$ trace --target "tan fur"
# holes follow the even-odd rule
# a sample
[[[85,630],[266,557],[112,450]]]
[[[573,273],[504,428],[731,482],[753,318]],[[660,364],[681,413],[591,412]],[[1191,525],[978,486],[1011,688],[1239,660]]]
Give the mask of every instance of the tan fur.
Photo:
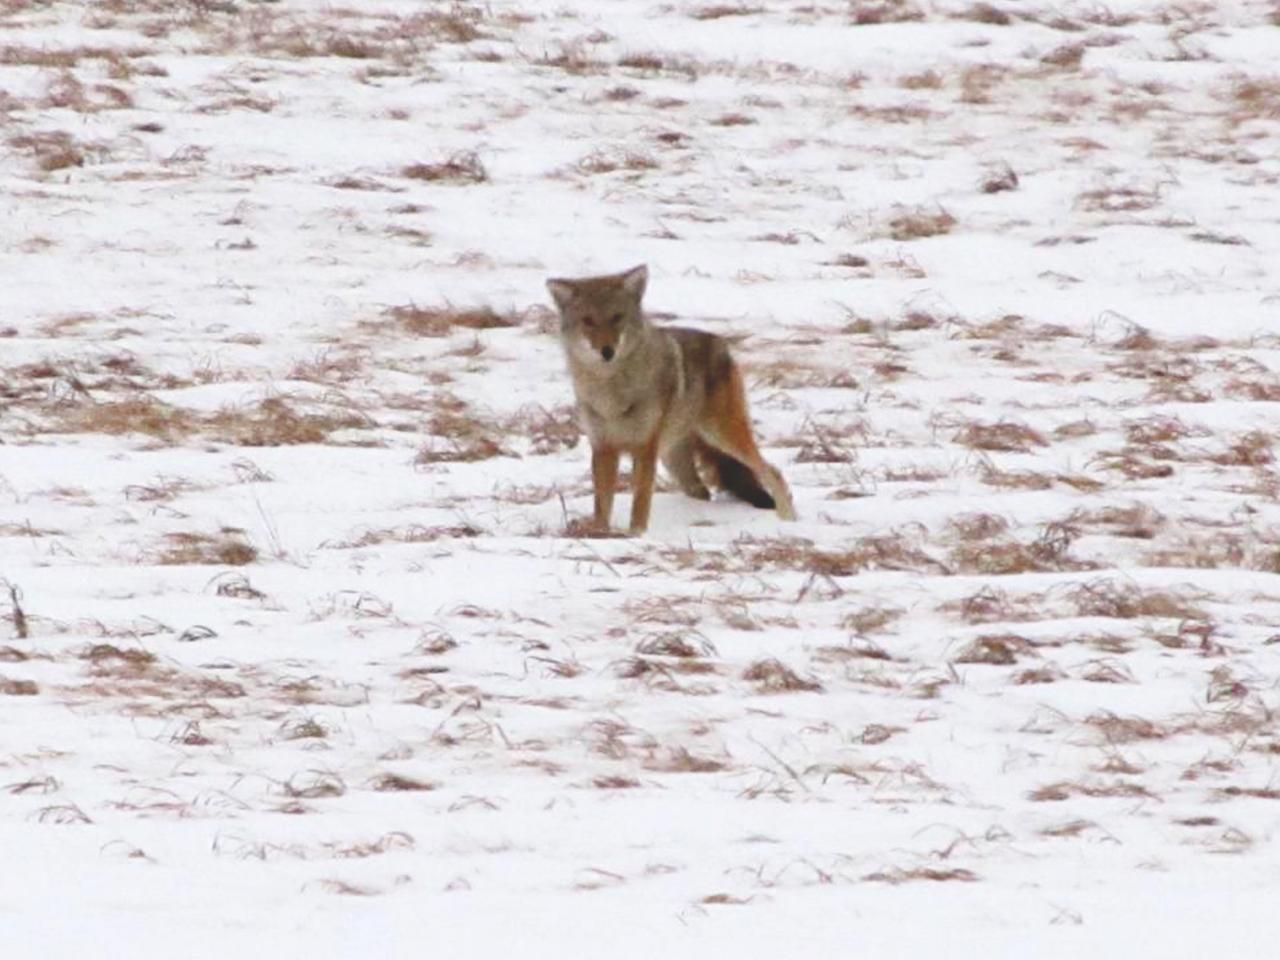
[[[780,472],[762,458],[752,432],[742,376],[723,337],[682,327],[656,327],[645,318],[641,305],[648,275],[644,265],[620,274],[576,279],[551,279],[546,282],[560,312],[562,340],[582,422],[591,444],[595,524],[604,531],[609,527],[621,453],[632,456],[634,491],[629,532],[639,535],[648,527],[656,464],[659,457],[686,494],[703,500],[711,497],[705,479],[760,507],[775,506],[782,520],[796,518],[790,492]]]

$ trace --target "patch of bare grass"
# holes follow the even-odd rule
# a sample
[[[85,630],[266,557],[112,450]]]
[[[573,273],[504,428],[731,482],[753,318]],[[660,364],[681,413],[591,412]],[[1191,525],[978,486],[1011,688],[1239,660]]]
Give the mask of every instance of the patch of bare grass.
[[[357,536],[335,542],[326,542],[324,546],[336,549],[359,549],[389,543],[427,543],[441,540],[468,539],[480,536],[483,531],[467,522],[444,526],[429,526],[414,524],[397,527],[366,529]]]
[[[1018,662],[1020,656],[1033,654],[1032,644],[1026,638],[1013,634],[988,634],[977,637],[964,647],[952,662],[963,664],[1013,665]]]
[[[917,73],[904,75],[898,78],[897,85],[903,89],[912,90],[936,90],[943,87],[944,81],[939,73],[931,69]]]
[[[1268,120],[1280,119],[1280,77],[1259,77],[1241,76],[1234,80],[1226,97],[1229,107],[1232,122],[1238,124],[1246,121],[1263,119]]]
[[[944,235],[951,232],[957,221],[951,214],[942,209],[931,211],[924,208],[915,208],[911,209],[899,207],[889,219],[886,226],[888,234],[892,239],[902,242]]]
[[[39,694],[39,687],[34,681],[23,679],[12,679],[0,675],[0,696],[34,696]]]
[[[906,883],[919,881],[936,882],[976,882],[979,878],[975,872],[965,868],[946,868],[932,867],[896,868],[876,871],[861,878],[866,882],[881,882],[896,886]]]
[[[850,0],[847,16],[850,23],[857,26],[864,26],[921,21],[925,19],[925,11],[912,0]]]
[[[399,774],[389,772],[385,772],[375,776],[370,782],[371,789],[380,792],[423,792],[435,790],[439,785],[433,782],[414,778]]]
[[[1128,186],[1115,186],[1085,191],[1078,195],[1075,201],[1077,208],[1089,212],[1109,213],[1146,211],[1158,205],[1161,199],[1158,187],[1147,188]]]
[[[500,456],[513,456],[517,455],[505,444],[510,435],[503,425],[474,411],[466,402],[450,394],[442,394],[437,399],[436,409],[428,423],[429,440],[419,451],[414,461],[419,466],[441,463],[474,462]]]
[[[326,443],[334,432],[371,426],[367,418],[350,409],[332,408],[314,412],[304,412],[283,398],[271,397],[243,407],[227,407],[212,414],[199,425],[215,439],[241,446],[277,446]]]
[[[1048,66],[1054,67],[1059,70],[1068,71],[1080,69],[1086,50],[1085,45],[1080,43],[1070,43],[1061,45],[1040,57],[1040,62]]]
[[[1169,589],[1145,588],[1135,583],[1110,579],[1099,579],[1082,583],[1071,590],[1068,599],[1075,609],[1077,616],[1119,619],[1133,619],[1145,617],[1168,618],[1183,620],[1207,620],[1206,612],[1191,600]],[[1197,590],[1195,600],[1205,599],[1204,592]]]
[[[576,169],[580,172],[591,175],[607,174],[620,171],[630,173],[641,173],[658,168],[659,164],[653,157],[645,153],[631,149],[609,150],[595,150],[577,162]]]
[[[180,565],[195,564],[240,566],[254,562],[258,557],[258,550],[245,539],[244,531],[231,528],[225,528],[214,535],[195,532],[183,532],[166,534],[155,562],[161,565]]]
[[[699,7],[690,12],[689,16],[693,19],[700,21],[716,20],[728,17],[734,17],[755,15],[764,12],[764,8],[759,6],[751,6],[743,4],[712,4],[705,6]]]
[[[44,132],[19,134],[8,138],[8,144],[16,150],[28,153],[41,171],[48,173],[73,167],[83,166],[86,160],[86,152],[84,146],[72,135],[63,131],[48,131]]]
[[[964,446],[985,451],[1010,452],[1024,453],[1029,452],[1035,447],[1047,446],[1047,442],[1042,434],[1026,425],[1005,421],[992,424],[968,423],[955,435],[954,441]]]
[[[906,614],[904,609],[896,607],[868,606],[846,614],[841,621],[841,628],[860,636],[884,631],[890,625]]]
[[[1009,165],[1005,164],[985,174],[980,185],[980,191],[986,194],[992,194],[1016,190],[1019,185],[1019,179],[1017,174]]]
[[[385,313],[395,324],[405,331],[416,336],[435,337],[445,337],[459,329],[474,331],[511,328],[521,325],[522,317],[514,313],[500,313],[490,306],[456,307],[447,303],[441,306],[420,306],[412,303],[388,308]]]
[[[686,747],[668,747],[652,750],[642,764],[645,770],[668,773],[712,773],[724,770],[729,766],[726,760],[692,754]]]
[[[454,154],[445,160],[437,163],[415,163],[404,167],[401,172],[403,177],[434,183],[469,184],[478,184],[487,182],[489,178],[487,171],[477,154],[471,151],[463,151]]]
[[[754,662],[741,673],[743,679],[756,684],[759,692],[769,694],[791,692],[823,692],[822,684],[813,678],[803,678],[777,659],[770,658]]]
[[[1091,798],[1132,798],[1156,799],[1154,794],[1140,784],[1118,780],[1108,783],[1061,781],[1045,785],[1030,792],[1027,798],[1035,802],[1058,802],[1081,796]]]
[[[960,19],[995,26],[1009,26],[1013,21],[1013,17],[1004,9],[990,3],[980,2],[955,15]]]

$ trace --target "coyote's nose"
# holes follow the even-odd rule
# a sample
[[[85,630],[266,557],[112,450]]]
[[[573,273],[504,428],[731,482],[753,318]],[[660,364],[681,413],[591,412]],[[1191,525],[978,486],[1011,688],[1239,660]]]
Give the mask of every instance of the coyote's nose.
[[[614,346],[606,345],[601,350],[601,356],[606,362],[612,360],[615,354]]]

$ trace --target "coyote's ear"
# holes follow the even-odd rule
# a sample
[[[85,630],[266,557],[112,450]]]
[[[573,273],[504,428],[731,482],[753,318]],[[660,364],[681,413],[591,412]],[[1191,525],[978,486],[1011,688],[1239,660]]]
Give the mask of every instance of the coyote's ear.
[[[547,279],[546,284],[547,288],[560,310],[566,310],[573,297],[573,286],[569,281],[558,279]]]
[[[644,295],[648,277],[648,270],[646,265],[640,265],[622,274],[622,286],[625,291],[635,296],[638,302]]]

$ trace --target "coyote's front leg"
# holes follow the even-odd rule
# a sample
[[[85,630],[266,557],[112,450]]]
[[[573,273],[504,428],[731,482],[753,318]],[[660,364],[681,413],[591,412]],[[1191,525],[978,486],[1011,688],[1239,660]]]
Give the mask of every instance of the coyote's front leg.
[[[619,463],[619,451],[615,448],[599,445],[593,445],[591,466],[594,492],[594,523],[601,532],[609,531]]]
[[[647,530],[654,487],[658,449],[659,431],[655,430],[651,438],[641,447],[635,449],[632,454],[633,498],[629,533],[634,536],[642,534]]]

